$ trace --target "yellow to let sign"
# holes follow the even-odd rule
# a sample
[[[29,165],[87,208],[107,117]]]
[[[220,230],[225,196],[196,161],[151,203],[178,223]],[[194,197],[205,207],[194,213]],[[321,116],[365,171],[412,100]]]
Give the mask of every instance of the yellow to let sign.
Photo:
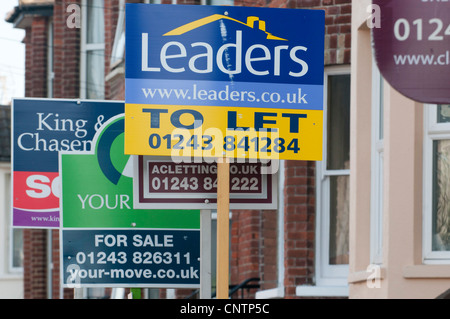
[[[125,154],[182,157],[197,157],[208,158],[227,157],[231,158],[303,160],[322,160],[323,110],[276,109],[211,106],[189,106],[149,104],[133,104],[127,103],[125,107]]]

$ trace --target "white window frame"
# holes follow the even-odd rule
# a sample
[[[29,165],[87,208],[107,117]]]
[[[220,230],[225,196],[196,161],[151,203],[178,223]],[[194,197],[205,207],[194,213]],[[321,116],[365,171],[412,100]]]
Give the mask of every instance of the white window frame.
[[[330,203],[329,199],[330,195],[330,177],[335,176],[350,175],[350,169],[334,170],[327,170],[327,141],[326,137],[327,127],[328,95],[328,77],[335,75],[350,75],[350,66],[340,66],[326,67],[324,75],[324,110],[323,114],[324,120],[323,160],[320,162],[316,162],[316,188],[317,192],[316,207],[316,282],[316,286],[340,286],[348,290],[348,284],[347,279],[349,272],[349,265],[329,265],[329,255]]]
[[[383,139],[384,133],[380,139],[381,130],[379,125],[383,123],[382,113],[384,114],[383,106],[384,102],[383,85],[384,80],[380,73],[375,61],[373,59],[372,66],[372,114],[371,118],[372,126],[371,167],[371,201],[370,224],[370,259],[372,264],[382,264],[383,260],[383,196],[384,152],[384,144]]]
[[[115,36],[111,54],[110,67],[111,69],[115,67],[120,64],[124,60],[125,46],[125,0],[119,0],[119,13],[116,28]]]
[[[163,2],[160,0],[144,0],[144,3],[147,4],[160,4]],[[176,4],[176,0],[172,0],[172,4]]]
[[[87,74],[86,70],[87,66],[87,58],[88,52],[98,50],[105,50],[105,43],[87,43],[87,0],[82,0],[81,5],[81,22],[80,51],[80,99],[86,99],[87,97],[86,92],[89,85],[87,78]],[[105,92],[103,90],[102,95],[104,96]]]
[[[13,236],[14,229],[12,226],[11,215],[12,191],[12,185],[11,168],[10,163],[0,163],[0,188],[1,192],[0,197],[0,203],[2,203],[0,209],[0,215],[1,219],[0,224],[2,231],[0,232],[1,240],[0,254],[3,261],[0,267],[0,278],[23,274],[23,267],[17,267],[13,265],[14,251],[14,234]]]
[[[234,4],[234,0],[201,0],[201,5],[208,5],[225,6],[233,6]]]
[[[450,251],[432,251],[433,205],[433,141],[450,139],[450,123],[437,123],[437,105],[425,104],[424,107],[424,136],[423,159],[423,229],[422,238],[423,264],[450,264]]]
[[[316,162],[316,223],[315,238],[316,242],[315,251],[315,285],[302,285],[296,287],[296,295],[304,297],[316,297],[325,296],[348,297],[349,293],[348,277],[349,271],[349,265],[329,265],[330,217],[330,205],[329,201],[330,193],[330,177],[335,176],[350,175],[350,169],[340,170],[327,170],[327,123],[328,101],[328,77],[334,75],[350,75],[350,65],[339,65],[335,66],[326,67],[324,72],[323,133],[324,137],[323,142],[323,150],[322,161]]]

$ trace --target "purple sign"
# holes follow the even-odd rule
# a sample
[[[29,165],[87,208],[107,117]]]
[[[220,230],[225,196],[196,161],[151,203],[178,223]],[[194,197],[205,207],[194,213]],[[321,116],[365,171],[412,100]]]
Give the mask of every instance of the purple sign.
[[[418,102],[436,104],[450,104],[450,2],[446,1],[416,0],[373,0],[373,4],[379,6],[381,17],[379,27],[373,28],[373,37],[376,62],[381,73],[391,86],[405,96]]]

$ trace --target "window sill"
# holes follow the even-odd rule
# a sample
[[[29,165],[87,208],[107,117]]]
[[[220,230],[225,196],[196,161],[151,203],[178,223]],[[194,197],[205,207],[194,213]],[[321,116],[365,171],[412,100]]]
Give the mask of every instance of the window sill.
[[[349,297],[349,286],[296,286],[296,296],[309,297]]]
[[[403,277],[412,279],[417,278],[450,278],[450,265],[412,265],[403,267]]]
[[[284,287],[278,287],[276,288],[263,290],[256,292],[255,297],[255,299],[273,299],[284,298]]]
[[[4,274],[0,275],[0,281],[14,281],[23,280],[23,275],[19,273],[17,274]]]
[[[107,82],[119,76],[124,76],[125,72],[125,68],[122,66],[118,66],[108,73],[105,78],[105,82]]]
[[[385,278],[386,269],[385,268],[380,266],[377,272],[375,267],[372,272],[371,270],[364,271],[360,271],[354,272],[349,274],[348,279],[348,283],[352,284],[356,283],[363,282],[370,280],[379,279],[381,280]]]

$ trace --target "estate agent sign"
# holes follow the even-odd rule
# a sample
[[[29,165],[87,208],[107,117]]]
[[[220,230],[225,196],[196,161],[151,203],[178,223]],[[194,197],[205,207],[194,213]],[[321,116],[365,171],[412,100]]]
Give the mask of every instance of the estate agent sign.
[[[324,12],[320,10],[285,9],[238,7],[126,4],[126,68],[125,153],[138,155],[252,158],[322,160],[324,34]]]
[[[112,118],[99,129],[92,142],[92,151],[78,152],[61,152],[60,157],[60,172],[62,179],[62,227],[60,233],[62,246],[61,251],[61,281],[65,287],[89,287],[93,286],[122,287],[199,287],[200,245],[200,219],[198,210],[154,210],[136,209],[133,205],[133,196],[132,159],[123,153],[124,139],[124,119],[122,114]]]
[[[446,0],[437,1],[427,0],[373,0],[373,4],[379,6],[379,13],[381,17],[381,22],[378,27],[373,28],[373,36],[376,61],[382,75],[394,88],[404,95],[412,99],[423,103],[440,104],[450,104],[450,2]]]
[[[91,140],[96,132],[107,120],[116,115],[124,113],[124,102],[100,101],[24,98],[26,99],[14,99],[12,107],[12,165],[13,191],[12,226],[24,228],[58,228],[60,224],[60,209],[59,204],[60,190],[60,177],[58,171],[58,151],[90,151],[92,144]]]

